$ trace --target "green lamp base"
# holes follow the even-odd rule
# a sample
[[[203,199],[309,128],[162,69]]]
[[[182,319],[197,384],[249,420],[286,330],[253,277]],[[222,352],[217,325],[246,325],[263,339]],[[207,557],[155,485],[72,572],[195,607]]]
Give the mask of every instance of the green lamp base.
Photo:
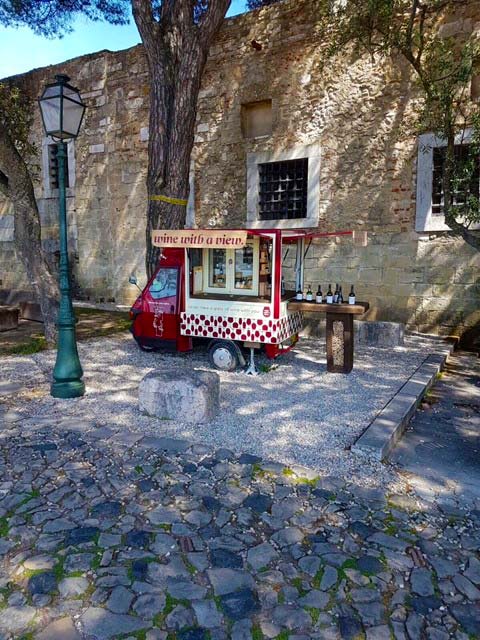
[[[52,383],[50,392],[53,397],[64,399],[74,398],[83,396],[85,392],[85,383],[81,380],[72,380],[74,381],[58,382],[56,381]]]

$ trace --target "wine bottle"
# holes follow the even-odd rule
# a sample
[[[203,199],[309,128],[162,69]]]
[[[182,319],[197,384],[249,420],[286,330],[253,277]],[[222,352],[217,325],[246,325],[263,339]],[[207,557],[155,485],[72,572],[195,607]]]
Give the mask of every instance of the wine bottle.
[[[282,274],[281,281],[281,296],[283,297],[285,294],[285,282],[284,277]]]
[[[342,304],[344,302],[343,298],[342,289],[341,285],[340,285],[337,299],[337,303]]]
[[[322,303],[323,301],[323,295],[321,289],[321,285],[319,285],[318,288],[318,290],[316,294],[316,300],[315,298],[316,303]]]
[[[302,301],[303,299],[303,293],[301,289],[302,288],[299,288],[296,293],[296,300],[298,301]]]
[[[335,291],[333,295],[333,303],[337,303],[338,302],[339,286],[337,282]]]
[[[354,305],[356,302],[356,298],[354,290],[354,285],[351,285],[351,289],[348,300],[348,303]]]
[[[311,289],[311,285],[308,285],[308,287],[306,295],[306,300],[309,301],[313,301],[313,293]]]
[[[332,304],[333,302],[333,296],[331,288],[331,284],[329,284],[326,296],[326,303],[328,304]]]

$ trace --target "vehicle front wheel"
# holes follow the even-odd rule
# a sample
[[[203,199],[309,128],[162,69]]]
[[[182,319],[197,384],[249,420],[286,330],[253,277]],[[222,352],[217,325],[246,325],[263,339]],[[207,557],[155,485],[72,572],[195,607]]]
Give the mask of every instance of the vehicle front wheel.
[[[237,347],[232,341],[216,341],[211,344],[208,349],[208,356],[210,364],[217,369],[224,371],[233,371],[240,365],[240,360]]]

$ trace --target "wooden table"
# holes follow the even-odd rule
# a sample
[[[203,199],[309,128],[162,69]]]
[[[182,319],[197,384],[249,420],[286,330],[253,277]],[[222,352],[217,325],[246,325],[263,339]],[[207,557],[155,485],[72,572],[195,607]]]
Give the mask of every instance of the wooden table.
[[[369,308],[369,302],[357,302],[353,305],[345,303],[339,304],[331,304],[300,301],[294,299],[288,302],[288,310],[326,314],[326,337],[327,359],[327,371],[334,372],[349,373],[353,367],[354,342],[353,325],[353,317],[365,313]]]

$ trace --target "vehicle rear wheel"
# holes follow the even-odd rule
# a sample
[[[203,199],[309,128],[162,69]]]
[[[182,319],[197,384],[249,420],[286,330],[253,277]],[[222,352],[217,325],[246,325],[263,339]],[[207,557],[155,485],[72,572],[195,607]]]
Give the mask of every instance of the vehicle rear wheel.
[[[210,364],[217,369],[224,371],[234,371],[239,366],[240,360],[237,346],[232,342],[223,340],[214,342],[208,347],[208,356]]]

